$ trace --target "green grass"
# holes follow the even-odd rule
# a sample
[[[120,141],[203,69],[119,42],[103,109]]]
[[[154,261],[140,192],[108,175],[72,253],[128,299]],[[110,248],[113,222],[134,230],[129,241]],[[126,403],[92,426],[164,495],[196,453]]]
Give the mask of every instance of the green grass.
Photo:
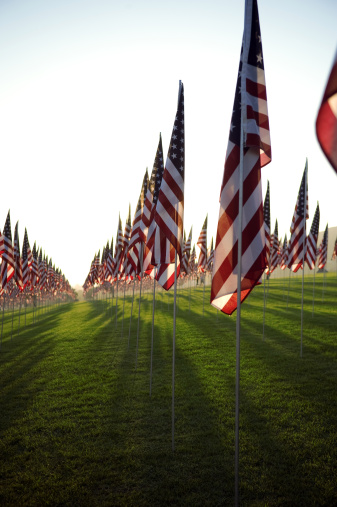
[[[136,364],[138,298],[134,303],[130,339],[129,332],[131,297],[126,298],[122,337],[122,298],[118,304],[118,322],[111,318],[110,302],[105,300],[68,304],[40,314],[36,323],[32,324],[32,314],[28,311],[26,327],[22,315],[19,334],[17,313],[14,318],[13,334],[11,313],[5,314],[3,338],[0,356],[0,506],[55,505],[62,506],[141,505],[234,505],[234,461],[236,318],[222,315],[209,305],[209,290],[207,286],[204,316],[202,311],[203,286],[191,291],[179,289],[177,319],[175,371],[175,449],[172,453],[171,427],[172,335],[173,293],[157,293],[154,336],[152,396],[149,396],[152,310],[152,293],[144,294],[141,309],[139,345]],[[240,500],[242,505],[308,506],[337,504],[337,277],[329,275],[322,299],[322,276],[316,276],[314,316],[312,312],[313,278],[306,276],[303,319],[303,358],[300,357],[301,311],[301,278],[291,278],[288,298],[288,279],[270,280],[265,315],[265,326],[263,339],[263,286],[256,287],[242,307],[241,336],[240,421]]]

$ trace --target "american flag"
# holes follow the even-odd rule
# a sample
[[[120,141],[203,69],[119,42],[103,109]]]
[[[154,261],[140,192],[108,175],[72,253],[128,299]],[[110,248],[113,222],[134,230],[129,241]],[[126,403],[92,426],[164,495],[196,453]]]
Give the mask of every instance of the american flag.
[[[122,258],[120,271],[121,275],[125,275],[128,261],[127,257],[130,239],[131,233],[131,205],[129,205],[129,210],[128,217],[126,221],[124,232],[123,243]]]
[[[214,255],[213,238],[212,236],[211,243],[209,250],[209,254],[207,260],[207,270],[212,271],[213,265]]]
[[[286,234],[283,243],[283,245],[281,251],[280,269],[284,271],[287,266],[288,262],[288,247],[287,236]]]
[[[36,242],[34,242],[32,253],[32,257],[31,274],[31,287],[32,289],[37,285],[39,277],[38,266],[38,254],[36,246]]]
[[[272,245],[270,259],[270,273],[271,273],[275,270],[279,263],[279,248],[278,227],[278,223],[276,219],[275,225],[274,232],[272,236]]]
[[[193,245],[193,247],[190,258],[189,264],[189,268],[192,274],[195,270],[195,264],[196,256],[195,245]]]
[[[325,155],[336,172],[337,172],[337,51],[336,53],[334,61],[319,110],[316,121],[316,132],[318,140]]]
[[[303,264],[303,249],[305,245],[304,239],[306,235],[306,221],[309,217],[308,208],[308,193],[307,170],[307,163],[306,163],[298,195],[290,230],[291,235],[288,247],[288,266],[293,272],[297,272],[299,268],[301,268]]]
[[[267,189],[264,202],[263,210],[264,218],[265,238],[266,252],[266,256],[267,264],[266,273],[269,274],[270,266],[270,250],[271,246],[270,235],[270,191],[269,180],[267,183]]]
[[[118,227],[116,236],[115,253],[114,260],[115,266],[114,268],[113,279],[117,279],[119,275],[121,260],[124,243],[122,224],[121,219],[119,214],[119,216]]]
[[[140,259],[140,250],[142,247],[144,239],[144,231],[142,228],[144,225],[143,219],[144,205],[145,198],[149,182],[148,172],[147,168],[143,180],[143,181],[139,199],[137,205],[132,226],[130,239],[129,244],[127,257],[129,261],[127,262],[131,264],[131,268],[125,267],[128,274],[132,271],[138,274],[141,272]]]
[[[317,257],[317,243],[319,226],[320,216],[319,203],[317,205],[309,234],[306,241],[306,252],[305,259],[307,264],[311,270],[315,268],[316,261]]]
[[[3,233],[3,246],[1,246],[2,252],[1,277],[1,281],[2,289],[5,290],[8,283],[14,275],[14,256],[13,251],[12,238],[10,218],[10,211],[8,211]]]
[[[184,177],[185,157],[184,134],[184,90],[183,85],[180,81],[177,111],[172,134],[162,181],[160,189],[156,208],[155,219],[159,227],[175,249],[180,260],[182,256],[183,228],[184,200]],[[165,247],[161,253],[161,263],[167,262],[167,250]]]
[[[337,238],[335,241],[334,249],[332,255],[332,260],[334,260],[337,256]]]
[[[319,250],[320,250],[319,257],[318,267],[319,269],[323,269],[327,261],[327,257],[328,239],[328,224],[327,224],[323,237]]]
[[[160,136],[145,202],[144,210],[148,209],[147,214],[148,219],[147,224],[148,228],[144,259],[144,268],[149,274],[156,265],[156,272],[155,277],[158,282],[165,290],[169,290],[172,286],[174,282],[174,275],[175,269],[174,258],[175,252],[173,246],[158,225],[155,219],[159,195],[163,180],[164,171],[163,156],[162,139],[160,134]],[[177,269],[177,276],[180,272],[180,266],[178,262]]]
[[[206,268],[207,258],[207,223],[208,217],[206,216],[205,220],[198,238],[197,245],[199,246],[200,250],[197,269],[198,269],[198,272],[204,272]]]
[[[211,292],[211,304],[228,315],[237,309],[238,264],[241,260],[241,301],[243,301],[258,282],[266,266],[264,222],[261,180],[261,168],[271,161],[271,149],[263,57],[257,4],[256,0],[247,0],[243,40],[236,91],[220,197],[220,208],[214,256],[213,273]],[[243,186],[242,231],[239,231],[240,146],[240,140],[243,144]],[[242,258],[238,260],[238,237],[242,232]],[[241,115],[243,137],[241,141]]]
[[[22,291],[23,288],[22,262],[20,252],[19,238],[18,231],[18,221],[15,226],[14,239],[14,280],[18,288]]]
[[[33,262],[33,258],[29,243],[28,236],[26,228],[25,229],[24,238],[22,252],[22,270],[23,284],[23,288],[30,284],[30,280],[31,268]]]
[[[188,274],[188,270],[190,255],[191,250],[192,230],[192,226],[187,240],[184,245],[182,260],[181,265],[183,271],[187,274]]]

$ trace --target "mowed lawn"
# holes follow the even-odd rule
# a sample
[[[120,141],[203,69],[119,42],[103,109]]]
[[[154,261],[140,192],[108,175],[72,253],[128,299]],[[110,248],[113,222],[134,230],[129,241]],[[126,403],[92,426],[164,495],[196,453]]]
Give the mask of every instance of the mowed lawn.
[[[175,448],[172,452],[172,333],[173,293],[157,292],[154,325],[152,393],[150,398],[150,372],[152,317],[152,290],[142,296],[138,341],[138,294],[134,300],[130,332],[131,291],[127,293],[123,312],[123,293],[119,293],[117,323],[115,316],[116,300],[101,299],[53,307],[39,314],[36,322],[32,323],[32,313],[27,313],[25,327],[23,315],[18,333],[18,315],[9,313],[5,313],[0,362],[0,506],[44,505],[75,506],[118,505],[137,506],[188,505],[199,506],[234,505],[234,460],[236,317],[222,315],[209,305],[209,287],[178,289],[175,367]],[[324,288],[322,275],[316,275],[314,314],[312,305],[313,277],[305,277],[303,320],[303,358],[300,357],[301,320],[301,277],[289,279],[270,280],[266,288],[265,324],[263,337],[263,285],[256,287],[242,307],[241,334],[240,424],[240,503],[247,506],[262,505],[296,506],[337,505],[337,276],[333,273],[327,276]]]

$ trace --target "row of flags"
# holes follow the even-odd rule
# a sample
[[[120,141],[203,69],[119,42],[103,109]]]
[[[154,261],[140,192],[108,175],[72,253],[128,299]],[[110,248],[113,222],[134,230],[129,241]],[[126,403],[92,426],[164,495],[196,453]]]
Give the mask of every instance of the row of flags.
[[[25,229],[22,251],[20,251],[18,228],[18,222],[16,223],[14,231],[14,240],[13,242],[11,228],[10,211],[8,211],[3,231],[0,235],[0,256],[1,260],[0,271],[0,296],[9,295],[13,297],[18,296],[23,293],[27,296],[37,293],[47,293],[50,295],[67,295],[75,300],[75,294],[68,281],[59,268],[55,268],[51,258],[46,257],[41,248],[37,248],[35,242],[32,251],[28,239],[27,229]]]
[[[270,187],[268,181],[264,204],[264,220],[266,248],[266,256],[267,264],[265,273],[270,275],[279,265],[282,270],[288,268],[295,272],[303,268],[303,260],[311,270],[315,268],[318,257],[318,268],[323,269],[327,261],[328,233],[328,224],[326,226],[322,241],[319,247],[317,246],[320,216],[319,204],[317,204],[310,230],[308,236],[306,233],[306,221],[309,217],[308,198],[308,169],[306,164],[301,183],[290,228],[290,238],[288,243],[287,237],[280,241],[278,235],[278,223],[276,219],[274,231],[271,235],[270,228]]]
[[[239,293],[241,302],[246,298],[265,272],[272,272],[279,263],[283,269],[287,266],[296,272],[303,264],[303,257],[311,269],[316,260],[314,247],[318,214],[311,232],[306,239],[305,226],[308,212],[307,165],[303,176],[291,226],[289,244],[285,239],[281,250],[287,253],[287,259],[280,254],[277,226],[271,237],[265,210],[270,206],[262,201],[261,168],[270,163],[272,157],[263,56],[257,0],[246,0],[244,31],[239,68],[222,183],[220,193],[220,206],[215,245],[207,259],[204,237],[207,230],[207,218],[197,243],[200,248],[198,270],[212,269],[211,305],[229,315],[237,308]],[[188,261],[191,256],[191,233],[185,241],[183,224],[184,208],[185,139],[184,120],[184,87],[180,81],[177,109],[166,161],[164,167],[162,140],[160,136],[151,177],[146,170],[132,226],[130,213],[123,233],[120,217],[113,256],[113,241],[104,248],[101,261],[96,254],[83,287],[85,291],[100,280],[112,282],[121,278],[129,279],[147,274],[154,278],[167,290],[172,286],[176,277],[189,271]],[[337,63],[336,59],[325,91],[316,124],[317,136],[326,155],[337,172],[337,137],[336,133],[337,89]],[[319,265],[325,260],[320,258]]]

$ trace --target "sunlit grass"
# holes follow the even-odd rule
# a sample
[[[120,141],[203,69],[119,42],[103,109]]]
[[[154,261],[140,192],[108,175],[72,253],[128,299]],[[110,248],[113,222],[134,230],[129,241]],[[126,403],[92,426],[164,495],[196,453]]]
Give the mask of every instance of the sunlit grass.
[[[152,393],[150,398],[150,379],[152,292],[144,294],[141,306],[140,331],[137,351],[138,298],[135,298],[129,339],[131,292],[126,293],[122,334],[123,293],[119,294],[117,327],[115,321],[115,302],[111,313],[111,300],[78,303],[51,308],[34,323],[28,312],[26,325],[13,333],[11,313],[5,314],[2,346],[0,351],[1,405],[0,432],[0,505],[234,505],[234,447],[236,316],[226,317],[209,305],[209,286],[205,291],[205,308],[203,313],[204,286],[178,289],[178,300],[175,369],[175,450],[173,454],[171,437],[172,325],[173,293],[157,292],[154,335]],[[337,450],[337,355],[336,338],[337,308],[337,278],[334,274],[327,277],[324,292],[322,276],[316,276],[314,314],[312,310],[313,278],[306,276],[303,313],[303,358],[300,357],[301,311],[301,279],[297,278],[287,279],[271,280],[266,288],[267,295],[263,336],[263,285],[256,287],[242,307],[240,402],[240,498],[243,505],[333,505],[337,503],[336,480]],[[17,318],[15,314],[13,329],[17,330]]]

